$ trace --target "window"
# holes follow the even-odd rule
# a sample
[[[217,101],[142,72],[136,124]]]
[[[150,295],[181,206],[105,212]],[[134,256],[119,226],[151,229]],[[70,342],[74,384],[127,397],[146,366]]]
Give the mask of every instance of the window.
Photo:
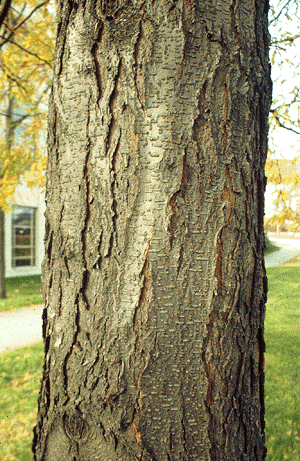
[[[14,206],[12,213],[12,267],[31,266],[35,266],[35,208],[27,207]]]

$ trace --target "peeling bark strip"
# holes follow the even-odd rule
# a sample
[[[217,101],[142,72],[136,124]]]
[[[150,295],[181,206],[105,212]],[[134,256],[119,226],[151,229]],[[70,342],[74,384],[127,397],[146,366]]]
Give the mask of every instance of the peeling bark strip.
[[[43,268],[45,361],[33,447],[35,461],[233,461],[262,461],[265,457],[263,391],[263,326],[266,289],[263,255],[263,196],[265,185],[264,167],[267,151],[267,122],[271,93],[268,58],[267,0],[169,1],[59,0],[55,74],[49,114],[46,254]]]

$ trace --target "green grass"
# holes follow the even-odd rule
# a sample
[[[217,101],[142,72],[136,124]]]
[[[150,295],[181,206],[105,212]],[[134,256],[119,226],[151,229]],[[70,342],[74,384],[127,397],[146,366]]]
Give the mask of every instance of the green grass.
[[[266,383],[265,390],[266,418],[266,444],[268,452],[266,461],[300,461],[300,267],[275,267],[267,269],[269,288],[265,327],[266,351],[265,361]],[[32,430],[35,423],[37,400],[42,363],[43,353],[41,344],[13,351],[0,356],[0,422],[0,461],[31,461]]]
[[[268,450],[267,461],[300,460],[300,267],[274,267],[267,270],[269,285],[269,289],[265,328],[266,353],[265,362],[266,382],[265,393],[266,415],[266,443]]]
[[[6,280],[6,287],[7,295],[6,299],[0,301],[0,311],[14,310],[22,307],[29,306],[42,303],[41,288],[41,276],[37,275],[35,276],[20,277],[8,278]]]
[[[40,343],[32,346],[23,348],[0,355],[0,461],[29,461],[33,459],[31,451],[31,447],[33,435],[32,431],[36,420],[38,391],[40,383],[43,357],[43,345]]]

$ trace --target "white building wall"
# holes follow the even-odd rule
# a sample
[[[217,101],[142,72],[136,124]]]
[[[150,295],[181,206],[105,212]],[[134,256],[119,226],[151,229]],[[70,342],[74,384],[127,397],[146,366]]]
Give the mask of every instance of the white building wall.
[[[14,205],[26,207],[33,207],[36,209],[35,218],[35,266],[12,267],[12,211],[5,213],[5,273],[6,277],[11,277],[31,275],[37,275],[41,274],[41,266],[44,255],[44,244],[45,222],[44,214],[45,210],[45,200],[44,193],[38,188],[30,188],[24,183],[17,186],[13,199],[11,201],[11,205]]]

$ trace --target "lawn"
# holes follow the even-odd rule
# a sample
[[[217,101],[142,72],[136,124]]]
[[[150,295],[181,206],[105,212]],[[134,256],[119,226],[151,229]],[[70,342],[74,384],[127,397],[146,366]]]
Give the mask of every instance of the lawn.
[[[266,410],[266,443],[268,450],[267,461],[280,461],[284,460],[299,461],[300,457],[300,266],[296,267],[274,267],[267,270],[269,285],[269,290],[265,326],[266,356],[265,364],[266,380],[265,398]]]
[[[42,303],[41,288],[41,276],[38,275],[34,276],[6,278],[6,284],[7,298],[0,300],[0,311],[5,311],[18,309],[18,308]]]
[[[266,382],[265,394],[266,412],[266,445],[268,450],[267,461],[300,461],[300,304],[300,267],[276,267],[268,269],[269,289],[265,326],[266,352],[265,362]],[[0,461],[32,461],[31,453],[32,431],[35,421],[38,391],[43,357],[42,345],[38,344],[0,355]]]
[[[36,418],[38,393],[43,359],[43,348],[42,343],[0,355],[0,461],[29,461],[33,459],[31,452],[32,435],[32,431]]]

